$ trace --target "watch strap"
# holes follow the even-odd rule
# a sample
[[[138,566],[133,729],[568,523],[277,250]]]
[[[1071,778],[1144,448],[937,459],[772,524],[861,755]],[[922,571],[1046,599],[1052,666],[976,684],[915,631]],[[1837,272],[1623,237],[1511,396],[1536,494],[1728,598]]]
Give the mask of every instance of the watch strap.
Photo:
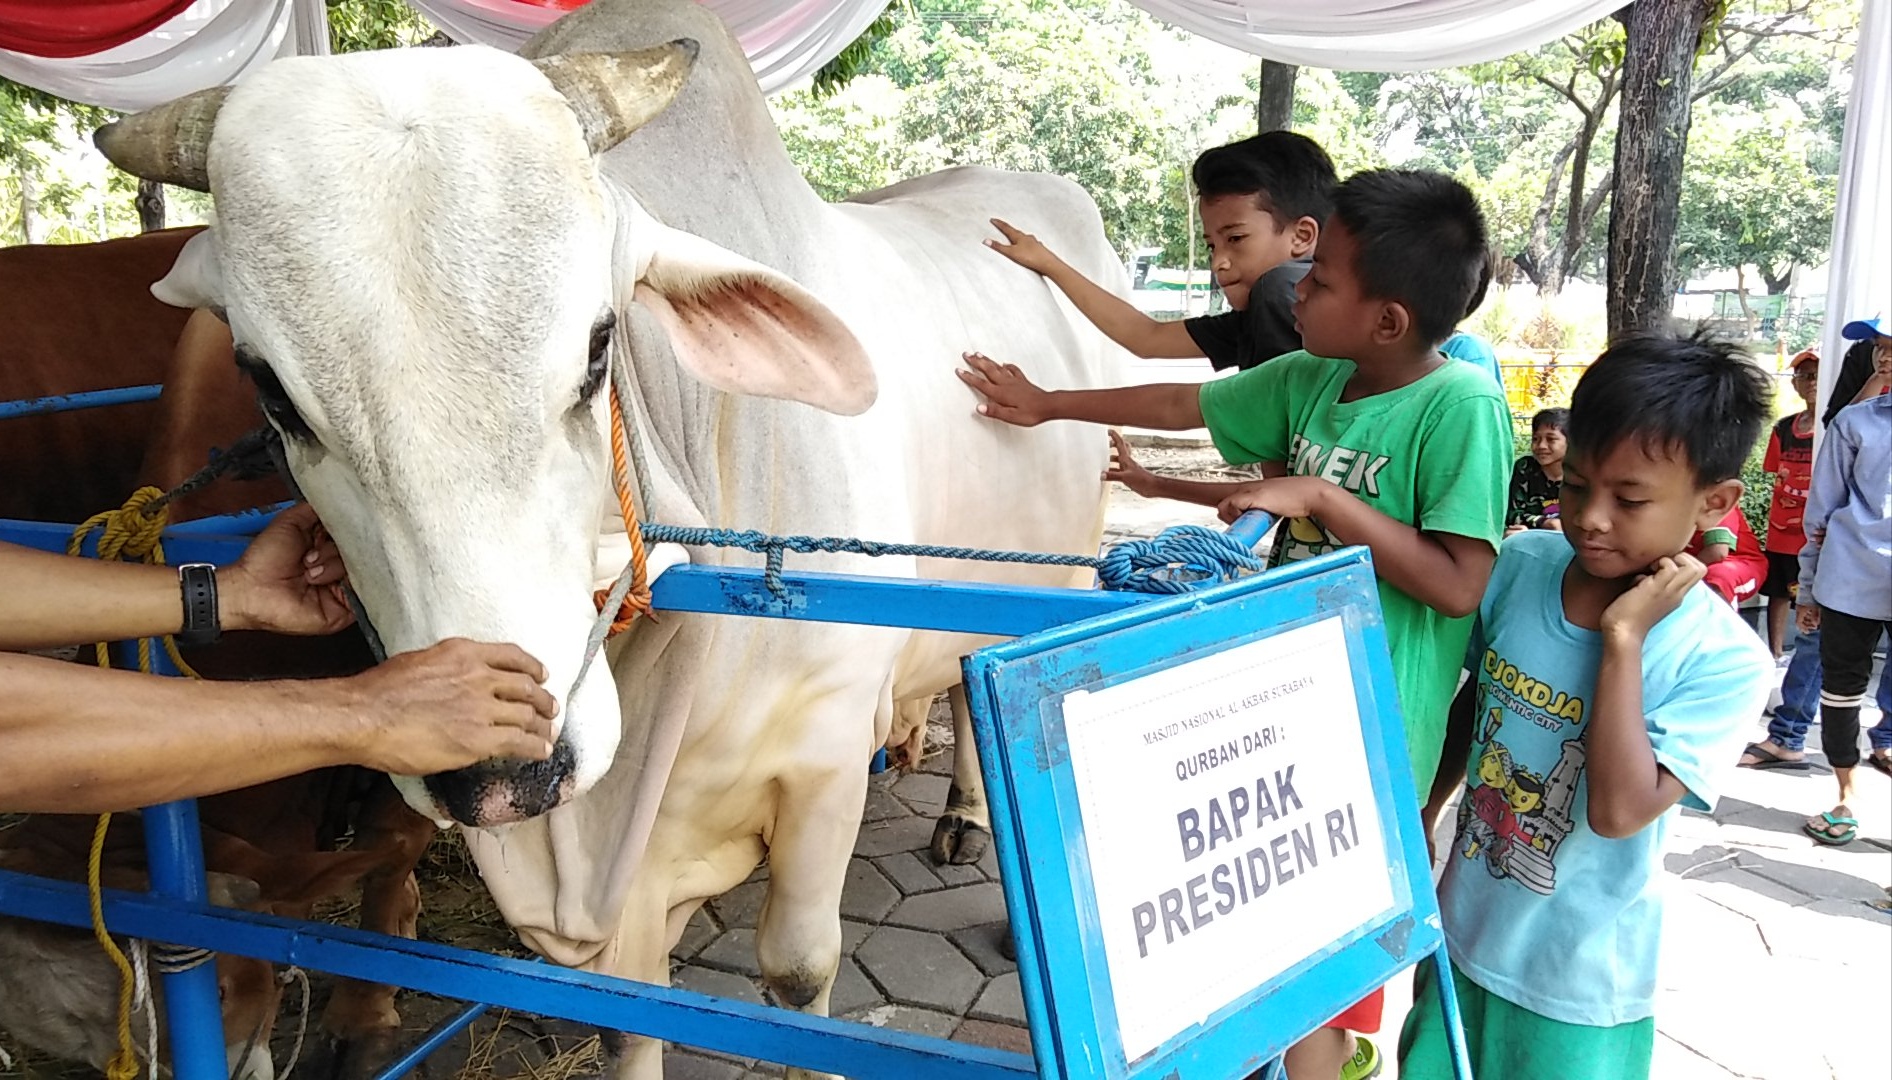
[[[205,563],[193,563],[178,566],[183,615],[182,630],[175,637],[179,643],[187,645],[205,645],[217,641],[221,632],[215,567]]]

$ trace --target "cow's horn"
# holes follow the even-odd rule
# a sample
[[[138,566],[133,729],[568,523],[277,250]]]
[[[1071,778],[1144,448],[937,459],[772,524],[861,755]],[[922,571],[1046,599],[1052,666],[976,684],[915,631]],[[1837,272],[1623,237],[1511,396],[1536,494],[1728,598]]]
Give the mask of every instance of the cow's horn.
[[[682,38],[657,47],[627,52],[566,54],[532,61],[562,95],[577,116],[593,155],[605,152],[662,112],[681,90],[700,49],[695,39]]]
[[[115,165],[134,176],[206,192],[210,191],[207,164],[209,142],[218,112],[228,94],[229,87],[213,87],[127,117],[99,128],[94,134],[95,145]]]

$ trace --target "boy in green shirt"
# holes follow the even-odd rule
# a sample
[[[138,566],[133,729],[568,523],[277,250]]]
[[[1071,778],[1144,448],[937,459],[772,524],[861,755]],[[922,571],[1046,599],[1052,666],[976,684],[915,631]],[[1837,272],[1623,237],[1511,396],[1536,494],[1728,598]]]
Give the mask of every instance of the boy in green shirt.
[[[1217,382],[1089,391],[1044,391],[1013,367],[973,354],[960,377],[984,398],[981,414],[1025,427],[1057,418],[1176,431],[1205,426],[1230,463],[1262,463],[1267,480],[1243,483],[1206,483],[1155,476],[1137,466],[1113,432],[1119,462],[1108,474],[1142,494],[1219,506],[1226,521],[1248,510],[1265,510],[1283,521],[1271,563],[1276,566],[1351,545],[1366,545],[1372,552],[1417,792],[1429,792],[1439,759],[1445,723],[1476,610],[1488,580],[1502,533],[1511,442],[1508,406],[1488,375],[1442,356],[1438,347],[1482,296],[1488,279],[1485,224],[1474,195],[1447,175],[1420,171],[1380,170],[1355,175],[1335,189],[1333,211],[1293,308],[1307,349]],[[1331,1024],[1290,1051],[1287,1063],[1291,1080],[1332,1080],[1349,1054],[1344,1029],[1378,1030],[1378,993]]]

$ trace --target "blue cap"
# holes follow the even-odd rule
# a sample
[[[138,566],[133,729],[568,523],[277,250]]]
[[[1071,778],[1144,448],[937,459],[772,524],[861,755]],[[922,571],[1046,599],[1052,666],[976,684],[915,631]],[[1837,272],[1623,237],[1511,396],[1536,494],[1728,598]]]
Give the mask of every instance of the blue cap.
[[[1861,341],[1880,336],[1890,336],[1882,327],[1882,317],[1876,316],[1869,319],[1856,320],[1848,323],[1841,330],[1842,337],[1847,340]]]

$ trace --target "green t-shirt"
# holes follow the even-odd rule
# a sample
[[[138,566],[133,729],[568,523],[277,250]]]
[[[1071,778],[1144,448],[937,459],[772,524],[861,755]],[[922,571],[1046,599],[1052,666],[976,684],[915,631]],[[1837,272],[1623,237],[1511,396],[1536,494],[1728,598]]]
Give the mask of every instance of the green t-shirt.
[[[1202,387],[1199,406],[1218,450],[1232,464],[1287,461],[1290,475],[1318,476],[1340,485],[1391,518],[1426,531],[1483,539],[1495,548],[1502,536],[1512,441],[1507,403],[1487,374],[1471,365],[1448,362],[1407,387],[1343,403],[1338,399],[1356,367],[1351,361],[1322,359],[1301,351]],[[1446,720],[1472,626],[1473,617],[1449,618],[1380,579],[1379,593],[1417,791],[1425,799],[1438,765]],[[1320,555],[1343,546],[1311,518],[1284,521],[1273,549],[1272,566]]]

